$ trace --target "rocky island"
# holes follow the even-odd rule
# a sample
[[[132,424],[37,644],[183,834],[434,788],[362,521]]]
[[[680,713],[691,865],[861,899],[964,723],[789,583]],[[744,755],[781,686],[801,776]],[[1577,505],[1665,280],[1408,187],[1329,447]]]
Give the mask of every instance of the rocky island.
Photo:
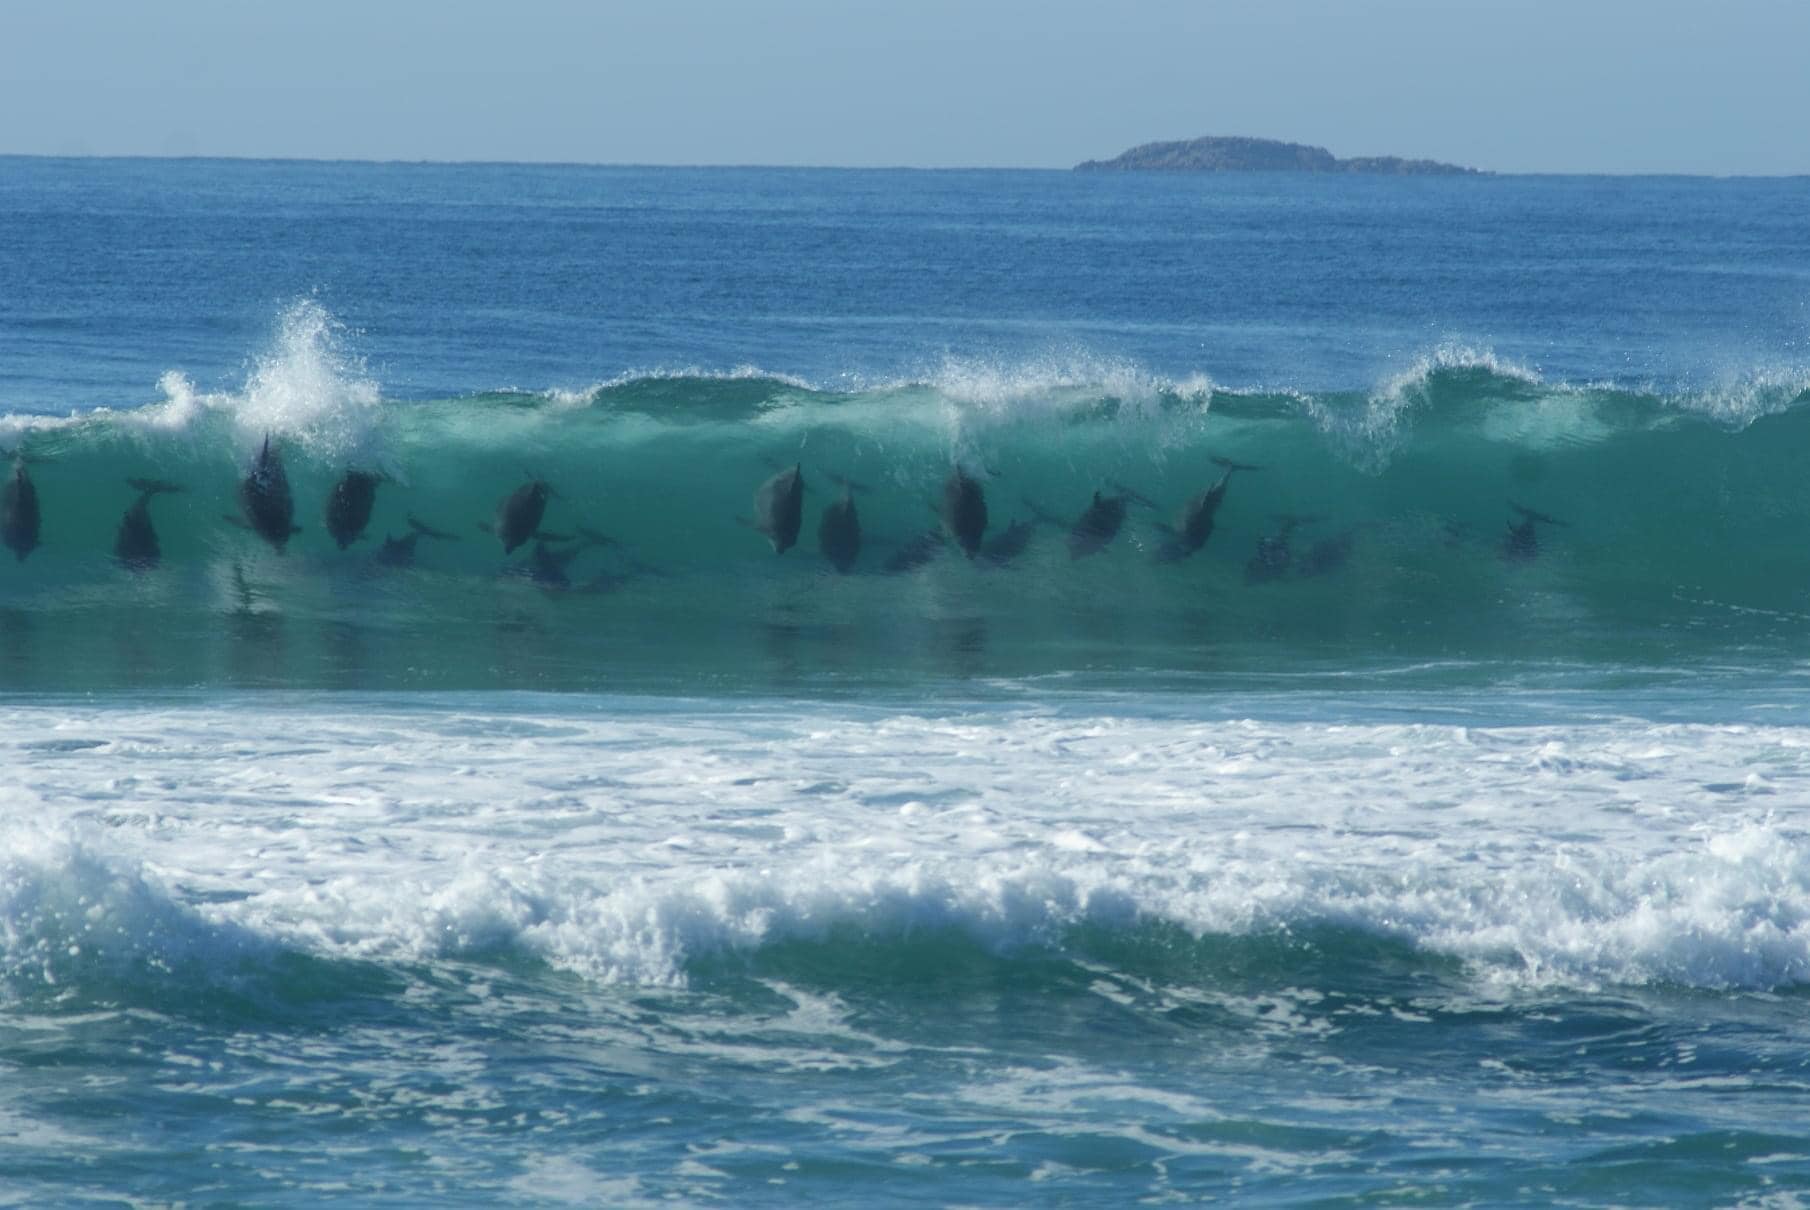
[[[1430,160],[1386,156],[1340,159],[1321,147],[1260,138],[1209,136],[1191,140],[1149,143],[1137,146],[1110,160],[1089,160],[1076,166],[1077,171],[1305,172],[1315,173],[1360,173],[1394,175],[1481,175],[1477,169]]]

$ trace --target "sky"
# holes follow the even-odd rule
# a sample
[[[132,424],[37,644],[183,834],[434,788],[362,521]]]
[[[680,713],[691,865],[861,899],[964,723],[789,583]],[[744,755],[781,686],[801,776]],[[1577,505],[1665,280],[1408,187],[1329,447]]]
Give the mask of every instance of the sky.
[[[1436,158],[1504,172],[1809,173],[1810,5],[1802,0],[1262,0],[911,0],[646,0],[312,0],[279,4],[254,0],[0,0],[0,153],[943,167],[1067,167],[1148,141],[1214,134],[1254,135],[1323,145],[1341,156],[1385,154]]]

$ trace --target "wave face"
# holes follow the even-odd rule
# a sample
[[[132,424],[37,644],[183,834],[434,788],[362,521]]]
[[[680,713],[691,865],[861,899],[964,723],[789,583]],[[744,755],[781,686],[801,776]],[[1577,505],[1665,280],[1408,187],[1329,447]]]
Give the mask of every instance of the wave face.
[[[430,402],[388,403],[324,310],[305,302],[286,312],[278,341],[237,392],[205,395],[171,373],[158,404],[58,419],[11,417],[0,429],[40,502],[36,545],[0,569],[0,669],[13,687],[140,682],[583,687],[641,678],[1017,676],[1065,671],[1270,669],[1302,662],[1358,668],[1413,658],[1668,662],[1760,649],[1768,661],[1791,657],[1810,618],[1810,490],[1796,454],[1810,438],[1804,379],[1757,373],[1722,391],[1684,394],[1548,383],[1483,351],[1443,347],[1373,391],[1342,393],[1240,391],[1156,378],[1126,364],[948,364],[926,378],[834,390],[759,371],[639,374],[574,393],[492,392]],[[280,549],[247,530],[239,488],[267,436],[286,473],[298,531]],[[937,515],[950,467],[962,466],[985,491],[989,542],[1029,534],[1012,557],[965,557]],[[797,546],[780,555],[750,521],[764,480],[795,464],[805,484]],[[348,468],[382,475],[365,531],[342,552],[327,531],[325,505]],[[540,532],[509,555],[487,525],[512,491],[537,478],[552,486]],[[861,545],[843,575],[820,548],[821,517],[844,496],[839,480],[852,481]],[[130,481],[179,487],[147,499],[159,560],[120,558],[121,520],[142,494]],[[1256,468],[1232,473],[1204,542],[1177,540],[1185,504],[1225,476],[1222,459]],[[1096,492],[1126,504],[1116,533],[1080,521]],[[413,519],[437,532],[399,550]]]

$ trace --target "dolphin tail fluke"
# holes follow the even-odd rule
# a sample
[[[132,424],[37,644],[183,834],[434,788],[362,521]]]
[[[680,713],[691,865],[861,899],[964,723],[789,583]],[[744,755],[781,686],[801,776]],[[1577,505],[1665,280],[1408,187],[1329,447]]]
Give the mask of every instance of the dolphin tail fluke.
[[[1568,526],[1569,523],[1531,509],[1510,500],[1510,508],[1527,520],[1550,525],[1563,527]]]
[[[1223,457],[1215,457],[1211,458],[1212,462],[1228,471],[1258,471],[1264,469],[1261,465],[1239,462]]]
[[[457,536],[449,532],[437,529],[426,524],[410,513],[407,517],[408,526],[416,533],[426,537],[444,540],[458,540]]]

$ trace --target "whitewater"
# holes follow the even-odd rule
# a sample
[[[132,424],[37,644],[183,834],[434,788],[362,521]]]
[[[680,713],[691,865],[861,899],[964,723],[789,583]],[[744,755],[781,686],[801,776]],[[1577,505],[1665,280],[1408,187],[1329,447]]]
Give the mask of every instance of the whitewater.
[[[1797,1205],[1810,1185],[1810,1030],[1810,540],[1803,182],[1078,177],[1054,173],[797,172],[0,159],[0,446],[42,510],[28,550],[0,555],[0,1204],[1124,1204],[1132,1202]],[[299,530],[278,548],[247,528],[241,485],[267,439],[284,465]],[[992,546],[965,556],[938,502],[956,466],[985,490]],[[776,554],[756,492],[793,465],[805,483],[798,543]],[[326,505],[348,469],[381,476],[366,531],[341,550]],[[541,536],[507,552],[490,526],[511,491],[551,486]],[[820,548],[820,518],[846,501],[860,512],[861,551],[842,569]],[[155,560],[120,558],[121,519],[142,499],[160,541]],[[1126,506],[1099,550],[1074,527],[1097,492]],[[1187,505],[1218,485],[1210,534],[1178,546]]]

